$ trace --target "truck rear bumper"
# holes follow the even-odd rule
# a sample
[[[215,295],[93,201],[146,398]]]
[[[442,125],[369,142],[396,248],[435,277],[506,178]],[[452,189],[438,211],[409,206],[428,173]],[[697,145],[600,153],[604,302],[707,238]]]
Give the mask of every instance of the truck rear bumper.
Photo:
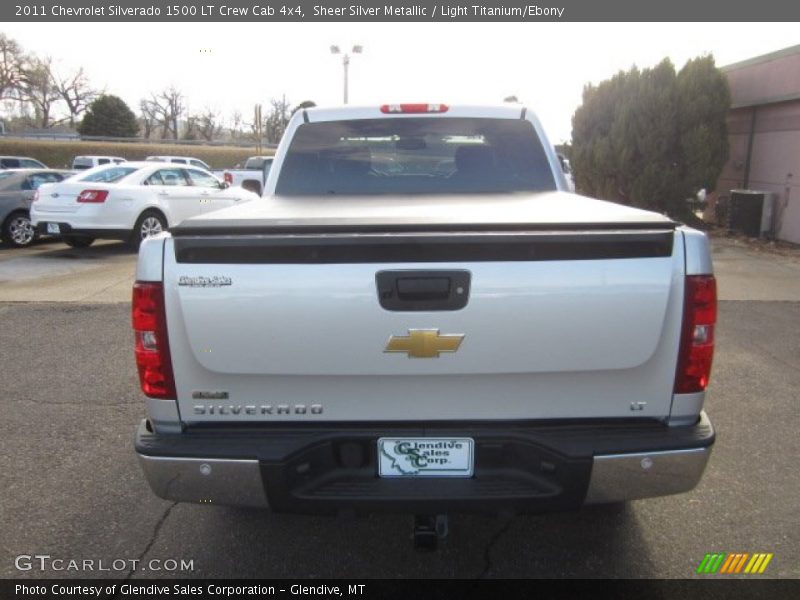
[[[136,434],[136,452],[151,488],[160,497],[176,501],[269,508],[277,512],[319,513],[360,512],[397,512],[423,514],[470,512],[533,512],[574,509],[585,503],[613,502],[685,492],[694,488],[702,477],[714,440],[714,430],[704,412],[696,424],[686,427],[668,427],[659,423],[591,423],[502,427],[490,423],[471,424],[467,427],[369,427],[336,427],[291,429],[274,427],[261,429],[195,429],[176,435],[160,435],[149,430],[144,420]],[[379,436],[471,436],[475,441],[475,472],[473,478],[378,478],[376,466],[376,442]]]

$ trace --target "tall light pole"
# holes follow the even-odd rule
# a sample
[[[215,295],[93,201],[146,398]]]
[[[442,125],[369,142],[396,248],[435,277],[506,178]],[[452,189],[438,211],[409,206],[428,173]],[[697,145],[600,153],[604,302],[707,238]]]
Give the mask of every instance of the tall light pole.
[[[344,79],[344,104],[348,104],[348,74],[350,59],[350,54],[341,52],[340,48],[336,45],[332,45],[330,48],[331,54],[343,54],[342,59]],[[359,54],[363,52],[363,47],[360,45],[353,45],[351,52],[353,54]]]

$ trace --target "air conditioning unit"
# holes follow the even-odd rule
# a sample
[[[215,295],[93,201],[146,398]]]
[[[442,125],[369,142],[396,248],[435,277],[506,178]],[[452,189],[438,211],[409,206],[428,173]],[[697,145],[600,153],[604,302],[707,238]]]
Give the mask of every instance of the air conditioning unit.
[[[776,194],[769,192],[750,190],[731,190],[728,209],[727,222],[728,228],[735,231],[739,231],[751,237],[772,236],[774,232],[774,215],[776,200]]]

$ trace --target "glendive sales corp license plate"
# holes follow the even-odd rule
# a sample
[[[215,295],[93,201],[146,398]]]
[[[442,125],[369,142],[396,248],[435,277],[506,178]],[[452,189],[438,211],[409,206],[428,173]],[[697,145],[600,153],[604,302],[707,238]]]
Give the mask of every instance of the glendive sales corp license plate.
[[[384,477],[472,477],[474,467],[474,440],[470,438],[379,438],[378,443],[378,454],[379,476]]]
[[[57,234],[60,233],[60,227],[58,223],[47,223],[47,233],[53,234]]]

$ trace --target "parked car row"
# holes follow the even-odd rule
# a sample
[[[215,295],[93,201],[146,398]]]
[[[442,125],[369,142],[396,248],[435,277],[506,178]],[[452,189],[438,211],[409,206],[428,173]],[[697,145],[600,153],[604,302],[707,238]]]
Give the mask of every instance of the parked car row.
[[[191,157],[173,156],[147,156],[145,161],[174,163],[179,164],[188,165],[201,168],[210,171],[211,169],[209,165],[203,161],[199,159]]]
[[[128,161],[125,158],[113,156],[101,156],[91,155],[89,156],[76,156],[73,161],[72,166],[72,170],[82,170],[106,164],[117,164]],[[201,160],[193,157],[173,156],[147,156],[144,161],[151,162],[163,162],[187,165],[198,167],[209,171],[211,170],[208,164]]]
[[[122,159],[75,171],[48,169],[9,169],[0,171],[0,212],[1,234],[4,241],[13,246],[19,247],[28,245],[39,235],[58,236],[71,247],[87,247],[97,239],[118,239],[128,241],[136,248],[144,238],[158,233],[190,217],[259,198],[258,194],[240,187],[232,187],[205,169],[193,164],[150,160],[137,162]],[[100,157],[79,157],[95,160]]]
[[[86,247],[99,238],[129,240],[136,248],[142,240],[192,216],[259,197],[264,189],[273,161],[272,156],[255,156],[248,159],[242,169],[211,172],[207,164],[197,158],[174,156],[150,156],[141,162],[130,162],[121,157],[88,155],[75,157],[71,172],[48,169],[38,161],[25,157],[0,157],[1,165],[19,165],[0,172],[0,237],[12,246],[27,246],[39,235],[57,235],[72,247]],[[558,153],[559,162],[570,191],[575,190],[569,161]]]

